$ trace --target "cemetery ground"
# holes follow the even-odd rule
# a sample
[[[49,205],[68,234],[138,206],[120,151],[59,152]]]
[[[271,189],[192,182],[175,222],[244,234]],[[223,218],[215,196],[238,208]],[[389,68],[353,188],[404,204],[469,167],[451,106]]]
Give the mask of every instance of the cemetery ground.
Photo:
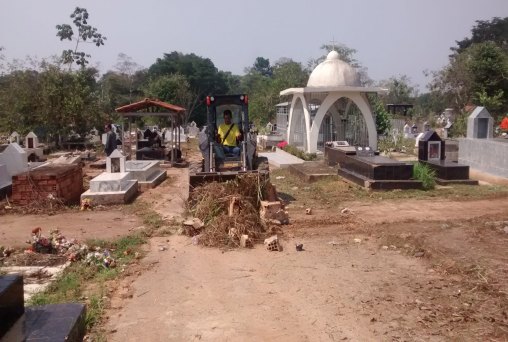
[[[273,170],[270,177],[287,206],[291,224],[283,226],[280,236],[284,249],[280,252],[269,252],[260,243],[252,249],[221,249],[196,246],[189,237],[176,234],[179,219],[184,216],[188,177],[187,169],[168,169],[168,179],[158,187],[141,194],[133,204],[81,212],[76,208],[57,211],[52,215],[28,215],[3,211],[0,216],[1,241],[25,241],[34,227],[42,227],[45,231],[58,226],[66,236],[82,239],[101,239],[95,244],[115,246],[119,267],[91,274],[89,269],[74,263],[55,286],[35,298],[35,303],[70,300],[88,302],[90,337],[94,340],[123,341],[191,340],[244,341],[274,340],[319,341],[419,341],[466,340],[505,341],[508,337],[508,257],[505,252],[508,241],[508,188],[501,186],[455,186],[426,191],[416,190],[369,192],[338,179],[304,183],[285,170]],[[305,250],[297,252],[294,245],[301,243]],[[306,214],[307,207],[312,209],[311,215]]]

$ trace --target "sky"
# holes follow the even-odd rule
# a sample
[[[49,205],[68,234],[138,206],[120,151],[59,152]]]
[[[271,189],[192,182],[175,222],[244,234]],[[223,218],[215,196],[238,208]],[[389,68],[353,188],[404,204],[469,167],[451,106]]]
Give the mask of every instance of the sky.
[[[420,91],[424,92],[429,81],[423,74],[424,70],[438,70],[447,64],[450,51],[455,42],[469,36],[475,21],[508,16],[508,0],[363,0],[359,1],[325,0],[294,0],[290,1],[264,0],[218,0],[214,1],[196,0],[145,0],[141,1],[99,0],[74,1],[68,0],[0,0],[0,46],[5,49],[1,52],[7,60],[22,59],[28,56],[44,58],[60,54],[62,50],[74,47],[70,42],[61,42],[56,35],[56,24],[73,23],[69,16],[77,6],[87,8],[89,15],[89,23],[107,38],[105,45],[98,48],[91,43],[82,48],[92,55],[92,64],[98,66],[102,72],[113,69],[120,52],[129,55],[139,66],[148,67],[165,53],[176,51],[195,54],[205,58],[210,58],[218,69],[240,75],[260,56],[269,59],[272,64],[284,56],[306,65],[309,59],[324,55],[319,46],[335,41],[357,50],[356,58],[368,69],[369,76],[376,81],[406,74]]]

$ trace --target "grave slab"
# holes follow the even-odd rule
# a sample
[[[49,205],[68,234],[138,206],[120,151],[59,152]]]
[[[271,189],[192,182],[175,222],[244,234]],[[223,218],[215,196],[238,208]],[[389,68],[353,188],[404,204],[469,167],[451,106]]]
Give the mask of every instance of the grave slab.
[[[286,168],[290,166],[288,165],[301,164],[305,161],[297,157],[278,148],[277,148],[275,152],[258,153],[259,156],[267,158],[270,165],[280,168]]]
[[[86,332],[86,307],[84,304],[71,303],[67,304],[53,304],[41,306],[27,307],[23,316],[19,318],[3,338],[2,341],[60,341],[75,342],[82,341]]]
[[[126,161],[126,171],[131,173],[134,179],[137,179],[139,188],[140,192],[155,187],[165,180],[167,175],[166,171],[160,169],[160,161]]]
[[[323,179],[338,179],[337,172],[337,168],[332,167],[328,166],[321,162],[310,161],[312,162],[305,162],[301,164],[289,165],[288,170],[293,174],[294,174],[306,182],[312,182],[317,181]]]

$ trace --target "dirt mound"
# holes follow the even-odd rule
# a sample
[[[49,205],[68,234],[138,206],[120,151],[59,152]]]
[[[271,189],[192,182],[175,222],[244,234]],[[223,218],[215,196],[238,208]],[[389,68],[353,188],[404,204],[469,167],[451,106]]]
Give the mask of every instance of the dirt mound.
[[[264,239],[266,228],[259,215],[260,202],[264,198],[271,187],[269,180],[265,180],[257,174],[244,174],[233,180],[221,183],[213,182],[197,187],[191,192],[189,200],[189,213],[202,221],[204,225],[196,238],[199,244],[214,247],[239,247],[241,235],[248,235],[251,241],[258,242]]]

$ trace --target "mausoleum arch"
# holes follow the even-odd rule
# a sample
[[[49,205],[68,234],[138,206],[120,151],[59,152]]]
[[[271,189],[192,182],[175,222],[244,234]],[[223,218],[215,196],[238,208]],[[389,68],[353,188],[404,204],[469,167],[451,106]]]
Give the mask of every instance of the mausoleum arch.
[[[364,94],[352,93],[339,92],[335,93],[330,93],[325,99],[316,114],[313,121],[309,136],[309,147],[308,152],[316,152],[319,132],[324,116],[328,112],[335,102],[339,101],[342,98],[346,98],[356,105],[362,114],[367,128],[369,144],[373,149],[377,149],[377,133],[371,109]]]
[[[300,123],[301,124],[303,119],[303,126],[302,128],[303,132],[302,143],[304,148],[307,149],[309,144],[308,139],[310,128],[310,117],[308,108],[306,100],[303,95],[298,94],[294,96],[292,100],[291,107],[289,115],[288,136],[288,143],[293,145],[296,141],[295,140],[296,129]]]

